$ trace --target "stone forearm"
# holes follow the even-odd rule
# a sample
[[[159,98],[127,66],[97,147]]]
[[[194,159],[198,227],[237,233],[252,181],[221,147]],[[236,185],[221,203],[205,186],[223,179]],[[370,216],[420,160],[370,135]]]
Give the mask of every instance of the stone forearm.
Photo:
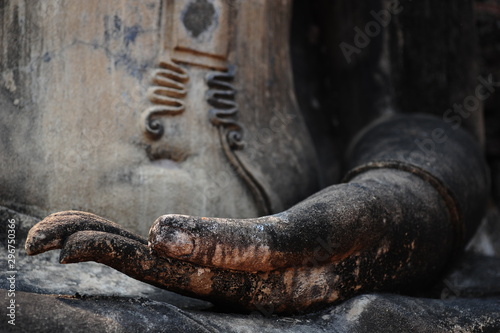
[[[323,263],[333,263],[380,243],[381,239],[406,239],[407,243],[399,246],[412,246],[430,243],[431,238],[443,245],[438,249],[439,262],[445,261],[453,250],[459,249],[480,220],[486,199],[488,184],[486,169],[479,150],[472,138],[460,130],[456,130],[433,117],[397,117],[368,129],[354,146],[351,158],[351,170],[346,178],[349,182],[327,188],[280,214],[254,219],[241,220],[168,215],[159,218],[152,227],[149,239],[151,247],[160,255],[179,259],[207,266],[246,271],[266,271],[294,266],[321,258]],[[433,135],[441,132],[438,142],[432,141]]]

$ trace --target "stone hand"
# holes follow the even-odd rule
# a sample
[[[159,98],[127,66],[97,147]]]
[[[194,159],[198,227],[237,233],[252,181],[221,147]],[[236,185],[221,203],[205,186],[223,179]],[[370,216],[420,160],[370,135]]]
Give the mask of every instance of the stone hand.
[[[345,183],[327,188],[282,213],[253,219],[229,219],[196,217],[181,215],[166,215],[157,219],[150,230],[149,242],[122,229],[116,224],[89,213],[63,212],[49,216],[30,230],[26,244],[27,254],[34,254],[61,247],[61,263],[70,263],[90,260],[106,264],[136,279],[173,291],[248,310],[259,310],[268,313],[293,313],[313,310],[362,292],[377,290],[394,291],[412,289],[432,282],[474,227],[482,212],[488,185],[483,162],[471,139],[463,132],[449,130],[449,141],[418,160],[414,152],[415,133],[445,125],[430,118],[400,117],[369,129],[358,142],[351,157],[352,167]],[[445,167],[430,166],[429,160],[441,161]],[[471,170],[476,170],[477,177],[463,177]],[[465,183],[454,182],[458,172]]]
[[[89,213],[70,211],[50,215],[30,231],[26,244],[27,254],[35,254],[61,247],[60,263],[96,261],[110,266],[132,277],[163,288],[221,303],[231,303],[245,309],[279,312],[294,312],[318,307],[368,289],[397,284],[400,278],[411,276],[407,262],[426,267],[431,264],[417,260],[440,249],[431,247],[421,248],[411,224],[398,226],[411,217],[412,211],[404,207],[403,197],[410,194],[391,190],[393,183],[421,185],[413,188],[411,194],[420,198],[415,203],[417,209],[427,211],[428,221],[418,227],[428,229],[441,218],[447,218],[439,213],[440,206],[430,207],[425,205],[427,192],[418,194],[428,185],[417,177],[400,171],[375,170],[348,183],[331,187],[280,214],[248,220],[201,218],[178,215],[165,215],[156,220],[150,232],[149,249],[146,240],[122,229],[116,224]],[[383,202],[386,190],[392,192],[391,202]],[[448,233],[435,233],[436,240],[449,238]],[[435,193],[431,201],[440,202],[439,194]],[[442,243],[434,241],[435,246],[442,247]]]

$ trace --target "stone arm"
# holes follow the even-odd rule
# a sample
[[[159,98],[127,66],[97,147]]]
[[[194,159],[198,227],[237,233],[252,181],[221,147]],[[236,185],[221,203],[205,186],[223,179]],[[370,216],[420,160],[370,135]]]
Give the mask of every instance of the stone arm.
[[[361,133],[351,147],[348,172],[343,183],[326,188],[285,211],[278,214],[251,219],[232,219],[169,215],[158,218],[151,228],[148,241],[122,229],[119,225],[89,213],[71,211],[52,214],[31,229],[26,242],[26,251],[31,255],[62,247],[60,263],[96,261],[110,266],[132,277],[162,288],[245,310],[256,310],[268,313],[295,313],[314,310],[363,292],[374,291],[404,291],[428,285],[434,280],[474,231],[484,212],[487,199],[489,179],[480,149],[473,138],[461,130],[429,116],[396,116],[372,125]]]

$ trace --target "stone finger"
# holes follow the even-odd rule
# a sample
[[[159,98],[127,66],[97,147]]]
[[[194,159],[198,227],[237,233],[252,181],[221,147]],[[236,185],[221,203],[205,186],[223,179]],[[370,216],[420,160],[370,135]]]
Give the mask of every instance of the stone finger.
[[[146,245],[146,240],[141,237],[130,232],[124,229],[120,225],[91,213],[76,211],[65,211],[52,214],[37,224],[29,231],[25,245],[25,249],[28,255],[34,255],[55,249],[61,248],[63,243],[67,237],[76,232],[84,230],[95,230],[120,235],[135,240]]]

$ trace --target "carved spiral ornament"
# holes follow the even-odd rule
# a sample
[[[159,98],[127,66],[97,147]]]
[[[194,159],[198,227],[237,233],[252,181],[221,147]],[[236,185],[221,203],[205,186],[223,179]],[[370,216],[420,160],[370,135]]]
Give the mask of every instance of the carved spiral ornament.
[[[160,62],[159,67],[153,71],[152,80],[153,86],[148,89],[147,94],[148,98],[154,105],[144,111],[143,115],[144,119],[143,123],[145,127],[145,131],[152,139],[158,139],[163,135],[164,129],[162,123],[157,117],[167,115],[176,115],[182,113],[185,109],[184,99],[187,93],[186,85],[185,84],[189,79],[187,72],[181,67],[172,62]]]
[[[213,108],[209,110],[209,119],[212,124],[225,130],[225,135],[230,147],[233,149],[242,149],[244,145],[243,140],[243,128],[241,124],[237,122],[235,118],[238,112],[238,107],[235,101],[236,90],[234,86],[231,82],[234,78],[235,70],[234,66],[230,66],[227,72],[210,72],[206,77],[207,84],[209,88],[207,92],[207,101]]]
[[[217,71],[209,72],[206,77],[208,88],[206,95],[207,103],[212,107],[208,112],[210,122],[218,128],[221,143],[224,153],[234,170],[248,186],[256,202],[260,215],[269,215],[272,211],[270,200],[264,188],[238,156],[237,151],[242,150],[244,146],[243,126],[236,119],[238,112],[238,106],[235,100],[236,93],[236,89],[232,82],[235,80],[235,67],[231,64],[226,71]]]

